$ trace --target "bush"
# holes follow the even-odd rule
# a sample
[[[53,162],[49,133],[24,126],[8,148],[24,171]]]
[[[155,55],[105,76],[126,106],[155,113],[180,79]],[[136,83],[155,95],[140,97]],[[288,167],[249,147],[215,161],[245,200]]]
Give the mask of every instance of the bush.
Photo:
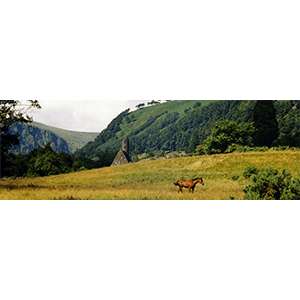
[[[254,175],[258,174],[259,170],[255,167],[252,166],[245,168],[243,175],[246,179],[248,179],[253,175]]]
[[[235,181],[239,179],[239,176],[237,175],[233,175],[232,177],[232,181],[233,180]]]
[[[76,171],[79,172],[89,170],[85,167],[83,166],[81,167]]]
[[[275,169],[269,168],[262,169],[260,170],[254,167],[249,167],[245,169],[243,176],[252,182],[242,190],[245,191],[244,200],[296,200],[300,199],[300,178],[296,177],[292,178],[291,174],[286,172],[284,169],[281,173]]]
[[[245,146],[233,143],[225,150],[224,154],[225,153],[231,153],[235,152],[239,153],[250,152],[265,152],[270,150],[277,151],[283,151],[288,150],[299,151],[300,149],[296,147],[282,146],[275,147],[269,148],[267,146],[257,147]]]

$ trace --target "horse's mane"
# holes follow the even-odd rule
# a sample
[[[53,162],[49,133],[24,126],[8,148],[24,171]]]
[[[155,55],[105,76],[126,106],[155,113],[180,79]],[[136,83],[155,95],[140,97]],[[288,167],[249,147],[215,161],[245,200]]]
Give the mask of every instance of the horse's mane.
[[[202,180],[202,178],[196,178],[191,180],[194,181],[200,179]]]

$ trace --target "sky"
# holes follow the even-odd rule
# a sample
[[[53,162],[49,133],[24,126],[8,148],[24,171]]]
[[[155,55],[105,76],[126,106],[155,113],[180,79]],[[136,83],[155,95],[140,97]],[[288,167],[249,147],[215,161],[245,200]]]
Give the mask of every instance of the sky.
[[[135,106],[140,103],[146,103],[152,100],[39,100],[39,102],[42,107],[43,108],[32,114],[34,121],[63,129],[75,131],[94,132],[100,132],[107,127],[110,122],[122,112],[130,107],[130,111],[134,111],[136,108]]]

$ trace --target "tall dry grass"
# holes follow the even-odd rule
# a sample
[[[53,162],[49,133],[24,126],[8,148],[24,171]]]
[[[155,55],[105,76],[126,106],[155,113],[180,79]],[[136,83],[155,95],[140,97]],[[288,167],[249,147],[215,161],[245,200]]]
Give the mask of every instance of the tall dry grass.
[[[148,200],[215,200],[230,199],[230,195],[238,199],[243,199],[242,189],[247,183],[242,176],[244,169],[251,165],[259,168],[270,167],[280,170],[285,169],[295,175],[300,171],[300,153],[296,151],[272,151],[266,152],[235,153],[206,156],[188,157],[134,163],[127,165],[112,167],[61,175],[38,178],[29,178],[14,180],[2,181],[0,188],[0,199],[24,199],[41,200],[45,199],[54,200],[98,199],[117,200],[129,199]],[[185,190],[183,194],[178,194],[178,189],[173,183],[180,179],[189,179],[202,176],[205,186],[197,185],[194,195]],[[232,180],[233,176],[239,177],[238,180]]]

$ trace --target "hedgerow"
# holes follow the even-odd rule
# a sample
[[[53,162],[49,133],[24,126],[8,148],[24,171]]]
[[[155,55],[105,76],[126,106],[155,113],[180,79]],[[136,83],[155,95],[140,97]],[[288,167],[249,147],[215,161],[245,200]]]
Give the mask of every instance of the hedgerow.
[[[233,143],[228,147],[224,153],[230,153],[237,152],[235,153],[252,152],[258,152],[277,151],[284,151],[286,150],[299,151],[300,149],[296,147],[282,146],[275,147],[269,148],[267,146],[259,147],[245,146]]]

